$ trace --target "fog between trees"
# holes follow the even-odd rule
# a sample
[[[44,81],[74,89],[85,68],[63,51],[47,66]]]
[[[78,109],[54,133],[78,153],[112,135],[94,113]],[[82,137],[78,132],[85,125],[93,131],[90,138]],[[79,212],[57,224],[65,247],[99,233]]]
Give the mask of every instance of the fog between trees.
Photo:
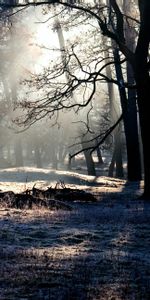
[[[39,99],[44,96],[48,88],[41,83],[37,90],[37,82],[38,78],[46,77],[44,73],[56,67],[59,68],[62,61],[62,51],[60,43],[59,34],[55,28],[57,21],[53,11],[44,11],[40,7],[35,9],[32,8],[26,11],[7,18],[6,15],[11,12],[10,10],[4,13],[3,20],[1,20],[4,30],[1,40],[1,50],[4,55],[4,59],[1,63],[1,106],[6,112],[1,111],[1,167],[9,166],[36,165],[37,167],[48,166],[52,166],[56,167],[56,154],[58,162],[63,163],[68,154],[72,154],[82,147],[80,145],[81,136],[85,135],[84,139],[88,140],[99,134],[99,125],[104,133],[109,126],[109,111],[107,86],[103,83],[100,86],[100,91],[96,91],[93,99],[89,106],[77,112],[77,109],[59,111],[59,117],[56,112],[52,118],[49,115],[40,121],[24,131],[24,127],[22,114],[26,116],[26,112],[20,107],[26,100],[31,102]],[[95,68],[96,55],[98,50],[96,43],[93,51],[88,41],[88,37],[97,43],[97,39],[94,27],[94,35],[92,38],[92,32],[88,32],[90,27],[93,32],[93,25],[83,24],[80,29],[76,22],[76,20],[73,25],[69,16],[70,25],[67,31],[66,28],[68,20],[68,16],[60,18],[66,50],[66,57],[74,44],[78,56],[80,52],[84,64],[89,63],[89,68]],[[73,101],[82,102],[83,95],[85,92],[85,86],[83,92],[82,88],[73,95]],[[76,73],[83,77],[82,71],[74,66]],[[78,35],[85,31],[85,37],[79,40]],[[21,123],[19,128],[16,122],[19,116]],[[100,55],[101,61],[103,57],[103,46]],[[90,86],[85,93],[90,94]],[[69,148],[70,145],[78,143],[76,146]],[[51,18],[49,22],[43,23],[49,18]],[[49,89],[54,91],[54,85]],[[92,52],[93,57],[89,58]],[[5,46],[4,38],[7,42]],[[32,82],[33,76],[35,81]],[[59,78],[59,82],[63,79]],[[82,90],[82,95],[79,94]]]
[[[57,127],[63,128],[63,119],[69,119],[69,130],[73,121],[73,131],[70,131],[68,138],[79,136],[74,141],[76,145],[75,149],[65,151],[69,154],[80,152],[81,147],[86,150],[85,155],[89,152],[88,148],[96,147],[93,142],[100,146],[106,131],[117,122],[122,110],[124,127],[120,124],[111,135],[111,142],[106,139],[106,148],[110,143],[114,150],[111,167],[116,164],[116,168],[119,168],[119,176],[123,176],[122,162],[123,158],[121,149],[126,141],[127,151],[128,179],[137,180],[141,179],[139,142],[139,134],[140,130],[138,124],[136,98],[139,107],[142,138],[144,149],[145,181],[149,176],[149,167],[148,147],[146,141],[147,118],[145,97],[142,91],[146,90],[147,83],[147,67],[144,68],[141,62],[146,66],[149,41],[149,36],[144,34],[149,27],[147,15],[149,5],[147,1],[143,1],[139,6],[137,2],[119,1],[91,1],[87,2],[77,1],[50,1],[41,6],[40,0],[35,3],[13,2],[4,5],[2,1],[1,7],[3,18],[3,28],[6,27],[5,40],[9,40],[7,47],[13,49],[12,54],[18,59],[16,52],[17,26],[21,32],[21,25],[29,24],[29,28],[25,26],[27,38],[22,33],[19,41],[25,45],[21,54],[25,53],[21,66],[25,71],[20,70],[16,76],[10,76],[11,72],[5,71],[5,76],[12,102],[17,109],[13,114],[15,121],[18,125],[24,125],[26,128],[40,120],[47,123],[45,127],[49,132],[54,130],[50,128],[50,124],[57,123]],[[34,138],[40,134],[40,122],[39,122],[36,130],[38,134],[33,134]],[[6,88],[3,80],[2,85],[6,99]],[[48,27],[51,32],[48,40],[46,36]],[[45,29],[39,34],[41,27],[46,25]],[[13,69],[12,58],[9,70]],[[12,34],[15,36],[10,44]],[[139,72],[142,65],[143,73]],[[21,10],[18,14],[16,7]],[[45,33],[45,40],[41,38]],[[51,145],[55,144],[51,138]],[[68,141],[66,146],[71,145]],[[35,149],[30,152],[35,153]],[[84,146],[87,142],[88,147]],[[84,135],[86,130],[88,134]],[[96,141],[92,140],[96,137]]]

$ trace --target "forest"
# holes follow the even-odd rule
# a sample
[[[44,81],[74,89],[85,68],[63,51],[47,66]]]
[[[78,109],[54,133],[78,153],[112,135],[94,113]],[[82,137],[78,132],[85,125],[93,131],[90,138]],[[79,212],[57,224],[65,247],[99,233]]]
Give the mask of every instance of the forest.
[[[150,61],[149,57],[150,29],[150,1],[145,0],[0,0],[0,156],[0,300],[7,300],[133,300],[150,300],[150,148],[149,137]]]

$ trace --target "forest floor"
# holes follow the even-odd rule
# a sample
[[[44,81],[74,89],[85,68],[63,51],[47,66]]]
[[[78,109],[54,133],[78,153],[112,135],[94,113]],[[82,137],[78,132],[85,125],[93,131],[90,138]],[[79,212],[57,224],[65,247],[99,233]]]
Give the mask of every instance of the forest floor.
[[[23,210],[1,206],[0,211],[0,300],[7,300],[78,300],[150,300],[150,202],[140,200],[137,196],[142,192],[142,183],[128,183],[124,180],[104,177],[92,177],[75,173],[51,170],[30,168],[0,170],[0,190],[5,191],[11,190],[15,192],[20,192],[33,187],[35,183],[38,188],[44,188],[54,185],[59,181],[64,182],[67,187],[78,188],[92,193],[96,196],[97,202],[76,202],[68,201],[73,210],[50,210],[42,208],[28,209]]]

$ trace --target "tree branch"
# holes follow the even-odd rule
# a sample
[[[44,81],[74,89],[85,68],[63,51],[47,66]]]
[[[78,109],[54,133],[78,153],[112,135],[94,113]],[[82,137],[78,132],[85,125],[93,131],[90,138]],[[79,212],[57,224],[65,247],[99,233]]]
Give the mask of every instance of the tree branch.
[[[69,156],[70,158],[70,160],[77,155],[85,151],[91,150],[91,154],[92,153],[102,144],[103,144],[106,139],[112,132],[117,126],[119,124],[123,117],[123,114],[121,114],[121,115],[114,125],[113,125],[108,129],[103,137],[96,145],[97,146],[92,147],[94,146],[86,147]],[[94,139],[96,139],[100,136],[98,136]]]

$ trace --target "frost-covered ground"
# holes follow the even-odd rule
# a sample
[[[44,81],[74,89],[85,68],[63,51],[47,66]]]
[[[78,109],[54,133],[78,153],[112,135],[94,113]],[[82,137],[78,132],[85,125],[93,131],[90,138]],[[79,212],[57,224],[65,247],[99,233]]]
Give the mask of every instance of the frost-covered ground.
[[[5,300],[49,299],[68,300],[76,299],[81,300],[108,300],[141,300],[150,299],[150,204],[145,201],[137,200],[137,195],[141,192],[138,183],[131,184],[121,180],[102,177],[95,178],[80,174],[44,169],[21,168],[17,169],[0,170],[0,189],[4,191],[12,190],[18,192],[33,187],[36,181],[36,187],[44,188],[54,185],[59,181],[64,181],[65,185],[88,190],[97,196],[97,203],[72,203],[72,211],[50,211],[42,209],[28,210],[23,210],[0,208],[0,299]]]

